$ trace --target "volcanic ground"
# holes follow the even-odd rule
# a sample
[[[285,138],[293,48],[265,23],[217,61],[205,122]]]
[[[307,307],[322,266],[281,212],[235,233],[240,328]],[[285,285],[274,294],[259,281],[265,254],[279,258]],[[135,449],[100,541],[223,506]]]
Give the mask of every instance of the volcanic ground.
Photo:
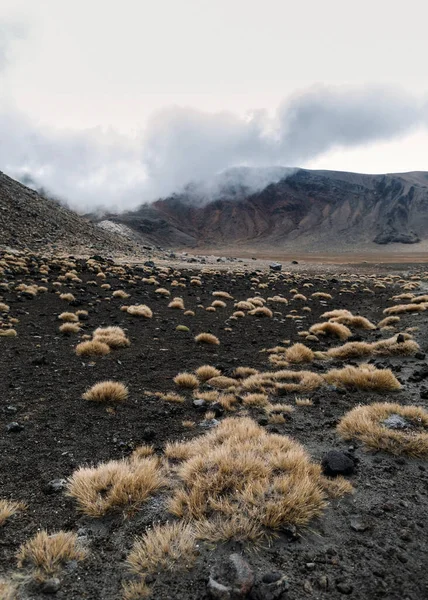
[[[311,272],[304,269],[274,272],[233,265],[222,271],[211,265],[191,270],[155,266],[117,265],[98,256],[88,259],[42,257],[38,254],[3,252],[0,256],[0,312],[2,320],[0,375],[1,500],[22,503],[1,525],[0,561],[2,598],[104,599],[132,598],[181,599],[235,598],[295,600],[351,597],[357,599],[418,600],[428,596],[426,557],[428,546],[428,428],[424,422],[428,401],[426,349],[428,274],[424,267],[401,265],[373,272],[370,267]],[[240,470],[241,447],[232,445],[229,487],[210,491],[200,509],[203,519],[183,500],[183,514],[171,509],[171,498],[192,492],[192,483],[182,484],[198,456],[183,465],[190,447],[178,444],[217,435],[216,443],[226,445],[240,422],[249,433],[240,440],[250,454],[252,439],[295,449],[273,467],[264,454],[260,483],[252,464]],[[143,471],[149,457],[166,481],[141,499],[130,484],[129,496],[102,508],[116,482],[110,481],[97,491],[98,516],[89,515],[70,485],[80,467],[94,468],[120,460]],[[360,432],[348,438],[337,427],[351,410],[379,403],[399,404],[377,426],[377,435],[369,443]],[[76,348],[84,339],[91,341],[94,329],[119,326],[129,341],[101,356],[78,355]],[[357,328],[348,317],[348,339],[308,331],[314,324],[331,322],[325,312],[341,310],[370,320],[371,329]],[[121,402],[90,401],[81,397],[92,385],[109,380],[125,384],[129,395]],[[70,533],[76,554],[61,555],[52,568],[46,568],[46,557],[58,532]],[[173,382],[178,373],[194,374],[203,364],[217,368],[223,378],[199,379],[188,388]],[[328,352],[349,342],[367,342],[373,350],[361,357],[333,358]],[[313,493],[302,501],[299,481],[285,478],[304,449],[305,476]],[[204,461],[211,466],[207,481],[217,481],[219,466],[211,450],[198,467],[203,482]],[[43,557],[37,562],[29,544],[42,530],[47,532]],[[305,362],[295,363],[286,350],[300,342],[311,351]],[[348,366],[365,371],[361,378],[334,380],[332,372]],[[265,510],[273,497],[278,506],[286,500],[289,512],[273,520]],[[389,306],[420,306],[396,311],[400,320],[379,326]],[[74,333],[60,332],[63,312],[76,314]],[[399,417],[407,406],[420,406],[422,418]],[[215,335],[220,344],[198,343],[195,339],[201,332]],[[143,305],[151,309],[144,317],[122,308]],[[131,561],[137,543],[147,560]],[[299,379],[302,370],[313,375],[310,385]],[[249,377],[263,373],[262,381],[250,386]],[[253,403],[247,398],[251,392],[264,396]],[[281,496],[273,495],[282,476]],[[311,502],[315,504],[312,517],[305,512]],[[119,290],[130,296],[123,298],[112,295]],[[236,526],[241,509],[244,525]],[[178,296],[177,309],[168,306]],[[296,388],[280,384],[297,381]]]

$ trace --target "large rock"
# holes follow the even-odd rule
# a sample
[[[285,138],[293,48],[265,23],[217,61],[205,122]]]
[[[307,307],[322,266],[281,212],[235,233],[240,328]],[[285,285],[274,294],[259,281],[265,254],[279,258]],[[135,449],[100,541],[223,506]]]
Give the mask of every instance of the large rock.
[[[354,459],[347,454],[343,452],[335,450],[331,450],[325,454],[322,460],[322,465],[323,473],[329,476],[350,475],[354,472],[355,466]]]

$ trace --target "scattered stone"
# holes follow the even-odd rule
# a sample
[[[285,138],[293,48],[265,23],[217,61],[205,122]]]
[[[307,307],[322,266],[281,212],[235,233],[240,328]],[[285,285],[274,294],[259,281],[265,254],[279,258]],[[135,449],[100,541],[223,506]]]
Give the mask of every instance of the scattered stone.
[[[277,582],[282,578],[282,574],[279,572],[277,572],[273,571],[275,572],[270,572],[265,574],[262,578],[262,582],[266,584],[271,584]]]
[[[347,595],[351,594],[353,590],[353,586],[350,583],[346,582],[338,582],[336,585],[337,590],[341,593]]]
[[[403,343],[405,342],[405,338],[403,334],[401,334],[401,333],[397,335],[396,342],[399,343]]]
[[[18,422],[12,422],[6,425],[6,429],[8,433],[16,433],[22,431],[24,428],[24,426],[19,424]]]
[[[278,272],[282,270],[282,265],[283,264],[274,262],[269,265],[270,270],[273,271]]]
[[[40,588],[41,592],[47,594],[56,594],[59,590],[61,586],[61,581],[57,578],[52,578],[43,582]]]
[[[150,441],[154,439],[156,435],[156,431],[153,429],[149,427],[145,427],[142,432],[142,436],[141,436],[144,441]]]
[[[198,409],[201,410],[206,408],[207,406],[207,404],[205,400],[201,399],[195,399],[193,402],[193,406]]]
[[[246,560],[239,553],[234,553],[229,556],[227,560],[221,563],[211,572],[207,586],[209,597],[215,600],[237,600],[247,598],[254,585],[254,574],[252,569]]]
[[[366,531],[369,527],[369,524],[360,519],[358,516],[354,516],[356,517],[351,518],[350,525],[351,529],[357,532],[362,532]]]
[[[323,474],[330,476],[350,475],[354,472],[355,466],[355,462],[353,458],[346,453],[336,450],[332,450],[323,456],[322,463]]]
[[[154,268],[155,267],[155,263],[153,261],[149,260],[144,262],[144,266],[151,268]]]
[[[294,265],[299,264],[297,260],[293,260],[292,262],[291,260],[291,264],[296,264]]]
[[[411,424],[399,414],[392,414],[381,423],[385,426],[390,429],[394,429],[398,430],[407,429],[411,428]]]
[[[66,481],[67,480],[58,478],[58,479],[51,480],[51,481],[46,484],[43,491],[47,494],[52,494],[61,492],[65,487],[66,485]]]
[[[224,409],[222,405],[218,402],[215,402],[210,405],[210,410],[214,412],[215,416],[215,417],[219,417],[223,415],[224,413]]]

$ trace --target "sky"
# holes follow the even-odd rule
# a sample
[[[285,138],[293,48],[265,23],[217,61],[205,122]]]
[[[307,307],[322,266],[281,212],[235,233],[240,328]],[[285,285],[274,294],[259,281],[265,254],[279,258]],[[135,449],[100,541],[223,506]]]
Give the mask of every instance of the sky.
[[[405,4],[374,0],[355,3],[332,0],[302,0],[297,3],[280,0],[87,0],[1,0],[0,11],[0,169],[18,178],[28,173],[36,182],[81,211],[103,206],[114,209],[128,208],[178,190],[190,180],[211,178],[220,171],[237,165],[262,166],[278,165],[375,173],[428,170],[428,77],[426,72],[428,7],[424,1],[408,0]]]

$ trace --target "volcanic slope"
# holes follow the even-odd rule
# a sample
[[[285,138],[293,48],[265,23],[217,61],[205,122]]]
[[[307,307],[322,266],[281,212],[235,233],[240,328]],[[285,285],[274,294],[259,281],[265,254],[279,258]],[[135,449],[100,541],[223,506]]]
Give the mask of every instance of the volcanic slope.
[[[207,201],[190,185],[185,192],[141,207],[136,211],[105,217],[112,221],[126,225],[156,243],[164,246],[212,248],[252,248],[260,250],[270,248],[297,251],[325,251],[340,252],[348,250],[378,252],[381,244],[383,249],[409,251],[409,244],[413,245],[412,249],[424,250],[428,245],[428,173],[418,172],[399,174],[373,175],[328,171],[315,171],[300,169],[252,195],[245,186],[233,190],[223,187],[214,201]]]

